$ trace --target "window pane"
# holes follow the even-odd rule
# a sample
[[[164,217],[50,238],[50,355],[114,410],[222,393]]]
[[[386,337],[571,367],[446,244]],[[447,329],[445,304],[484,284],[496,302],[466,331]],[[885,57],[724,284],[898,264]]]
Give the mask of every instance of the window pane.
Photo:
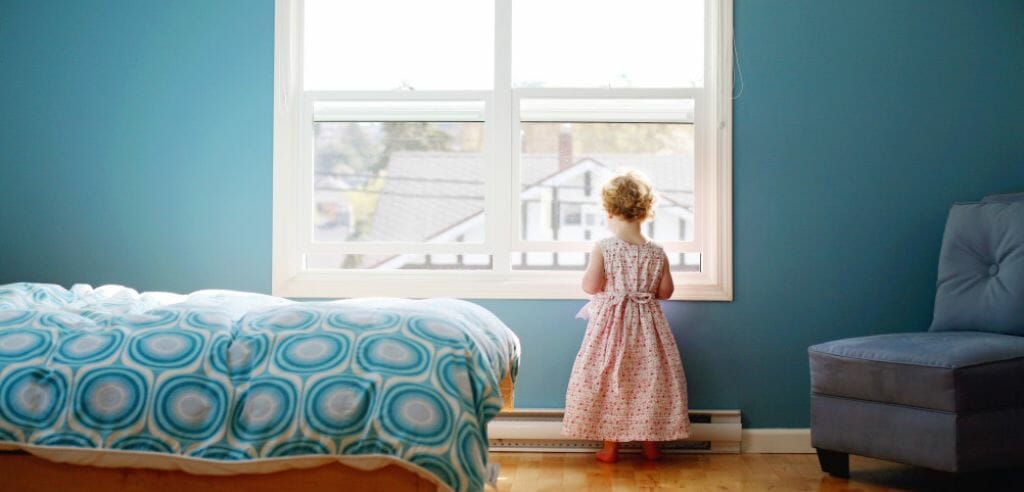
[[[384,255],[306,254],[306,269],[360,269],[393,270],[403,269],[408,270],[448,270],[491,269],[491,255],[473,254],[462,255],[450,254],[404,254]]]
[[[307,0],[305,4],[304,87],[310,90],[372,89],[377,90],[406,89],[490,89],[493,84],[493,2],[477,0],[385,0],[363,1]]]
[[[483,123],[451,122],[320,122],[314,124],[315,143],[314,240],[320,242],[365,241],[454,242],[482,242],[484,238],[484,182]]]
[[[524,240],[541,241],[562,240],[589,241],[607,237],[606,218],[600,199],[601,186],[620,169],[627,168],[642,172],[650,179],[658,195],[655,217],[643,225],[645,234],[657,241],[692,241],[694,237],[694,125],[687,123],[579,123],[525,122],[521,125],[522,136],[521,147],[520,237]]]
[[[701,272],[701,253],[668,253],[669,262],[671,271],[686,272]]]
[[[541,271],[545,270],[584,271],[589,259],[589,253],[573,252],[512,252],[510,259],[513,270],[520,270]],[[667,253],[670,264],[670,270],[674,272],[700,272],[701,266],[701,253]]]
[[[513,4],[513,85],[520,87],[703,87],[704,13],[704,0],[634,0],[630,2],[582,0],[515,0]]]

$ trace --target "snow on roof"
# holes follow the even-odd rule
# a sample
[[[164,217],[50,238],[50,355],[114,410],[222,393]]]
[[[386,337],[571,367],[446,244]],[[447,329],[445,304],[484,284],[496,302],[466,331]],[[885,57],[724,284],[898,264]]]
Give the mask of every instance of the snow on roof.
[[[353,188],[346,182],[334,176],[326,175],[328,176],[319,176],[315,179],[314,188],[318,190],[346,191]]]

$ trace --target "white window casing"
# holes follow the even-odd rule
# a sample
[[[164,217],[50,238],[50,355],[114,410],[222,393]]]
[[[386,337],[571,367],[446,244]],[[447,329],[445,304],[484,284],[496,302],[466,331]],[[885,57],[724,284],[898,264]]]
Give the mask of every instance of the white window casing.
[[[512,0],[494,0],[494,90],[307,91],[303,89],[303,0],[275,0],[275,15],[272,293],[279,296],[309,298],[363,297],[367,296],[532,299],[581,299],[587,297],[580,287],[582,271],[514,270],[510,255],[522,252],[589,253],[593,241],[527,241],[520,237],[519,139],[521,122],[694,123],[694,240],[661,242],[668,253],[701,253],[700,272],[672,272],[676,287],[672,299],[726,301],[733,298],[732,217],[732,86],[733,49],[732,0],[705,0],[704,85],[696,88],[515,88],[512,84]],[[432,121],[483,123],[487,169],[484,180],[484,235],[479,242],[315,242],[313,236],[313,122]],[[491,268],[456,270],[414,270],[306,269],[305,256],[316,254],[412,254],[491,255]]]

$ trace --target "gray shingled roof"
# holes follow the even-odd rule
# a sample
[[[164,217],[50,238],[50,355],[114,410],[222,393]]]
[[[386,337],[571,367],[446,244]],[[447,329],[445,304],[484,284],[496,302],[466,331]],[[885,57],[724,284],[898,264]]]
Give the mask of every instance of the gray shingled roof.
[[[422,241],[483,211],[484,203],[484,188],[483,177],[486,161],[482,154],[471,153],[461,154],[430,152],[396,152],[391,155],[384,184],[376,207],[369,239],[376,241]]]

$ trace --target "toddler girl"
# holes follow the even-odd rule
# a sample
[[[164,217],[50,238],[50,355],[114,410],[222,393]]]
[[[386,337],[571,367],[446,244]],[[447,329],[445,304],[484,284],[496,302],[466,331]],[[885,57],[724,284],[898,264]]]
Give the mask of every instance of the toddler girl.
[[[641,174],[631,171],[611,179],[602,189],[602,198],[612,236],[597,242],[582,281],[582,289],[595,297],[580,313],[589,320],[586,333],[574,364],[568,387],[563,432],[577,438],[604,441],[604,448],[595,455],[602,463],[618,460],[618,443],[641,440],[643,455],[648,459],[657,459],[662,455],[656,442],[682,439],[689,435],[689,425],[686,382],[676,344],[658,300],[669,298],[674,290],[667,257],[663,249],[643,235],[640,225],[653,215],[654,195],[650,184]]]

